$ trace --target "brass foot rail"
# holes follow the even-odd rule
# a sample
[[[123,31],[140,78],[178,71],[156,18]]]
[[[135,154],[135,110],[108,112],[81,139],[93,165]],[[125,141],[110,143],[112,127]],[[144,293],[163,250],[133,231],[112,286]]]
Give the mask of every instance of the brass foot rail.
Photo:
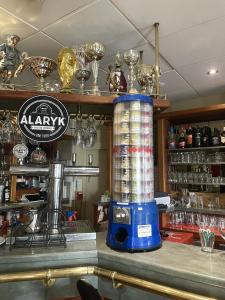
[[[134,287],[143,289],[147,291],[166,296],[172,299],[200,300],[218,300],[215,298],[211,298],[192,293],[158,284],[132,276],[123,274],[118,272],[105,269],[94,266],[86,266],[84,267],[75,267],[69,268],[53,269],[34,271],[18,272],[16,273],[0,274],[0,283],[13,282],[21,281],[42,280],[44,281],[45,285],[50,286],[54,283],[56,278],[60,278],[73,277],[80,276],[93,275],[113,280],[112,281],[114,289],[115,288],[121,287],[123,284]]]

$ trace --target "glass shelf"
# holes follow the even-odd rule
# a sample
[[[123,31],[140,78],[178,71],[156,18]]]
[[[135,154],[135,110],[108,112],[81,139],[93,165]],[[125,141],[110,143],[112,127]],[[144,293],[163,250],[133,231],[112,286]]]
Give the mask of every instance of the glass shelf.
[[[169,165],[225,165],[225,162],[203,162],[205,163],[201,162],[196,162],[188,163],[184,163],[178,162],[180,163],[169,163]]]
[[[184,185],[188,185],[203,186],[212,186],[216,187],[221,186],[225,186],[225,183],[186,183],[188,182],[184,183],[178,182],[169,181],[169,184]]]
[[[168,213],[173,212],[179,211],[186,212],[200,213],[207,214],[224,215],[225,215],[225,209],[217,209],[201,208],[193,208],[179,207],[175,207],[172,209],[168,209],[167,211]]]
[[[225,150],[225,146],[211,146],[209,147],[200,147],[184,148],[168,149],[169,152],[186,151],[198,151],[202,150],[200,151],[209,150]]]

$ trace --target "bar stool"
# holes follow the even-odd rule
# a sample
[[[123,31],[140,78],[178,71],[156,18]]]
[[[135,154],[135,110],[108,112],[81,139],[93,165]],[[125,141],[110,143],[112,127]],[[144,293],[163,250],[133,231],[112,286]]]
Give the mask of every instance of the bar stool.
[[[85,280],[79,279],[77,282],[77,289],[81,297],[81,300],[103,300],[103,299],[100,294],[99,294],[97,289],[93,287],[90,283],[86,282]]]

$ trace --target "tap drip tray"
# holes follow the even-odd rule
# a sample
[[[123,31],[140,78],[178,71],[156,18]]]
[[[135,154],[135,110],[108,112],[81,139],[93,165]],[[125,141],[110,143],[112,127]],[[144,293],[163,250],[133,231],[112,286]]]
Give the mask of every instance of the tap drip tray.
[[[69,222],[65,221],[65,213],[61,210],[50,210],[45,208],[44,210],[38,211],[22,210],[22,215],[23,217],[18,220],[16,217],[16,213],[12,215],[11,234],[6,243],[10,245],[10,250],[14,247],[32,247],[37,246],[41,247],[56,246],[61,246],[66,247],[66,243],[78,240],[96,240],[96,233],[87,220],[81,220]]]

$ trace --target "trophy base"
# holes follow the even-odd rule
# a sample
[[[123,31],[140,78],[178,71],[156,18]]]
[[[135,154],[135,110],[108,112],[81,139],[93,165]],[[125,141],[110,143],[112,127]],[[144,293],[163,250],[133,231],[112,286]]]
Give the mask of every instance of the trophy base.
[[[61,90],[60,88],[60,93],[72,93],[72,90],[69,88],[62,88]]]
[[[101,94],[99,87],[96,85],[94,86],[93,86],[90,92],[90,95],[95,95],[100,96]]]
[[[6,83],[1,83],[0,85],[0,89],[3,90],[16,90],[16,88],[14,84]]]
[[[137,89],[133,88],[132,88],[130,89],[129,90],[129,94],[137,94],[138,93]]]

